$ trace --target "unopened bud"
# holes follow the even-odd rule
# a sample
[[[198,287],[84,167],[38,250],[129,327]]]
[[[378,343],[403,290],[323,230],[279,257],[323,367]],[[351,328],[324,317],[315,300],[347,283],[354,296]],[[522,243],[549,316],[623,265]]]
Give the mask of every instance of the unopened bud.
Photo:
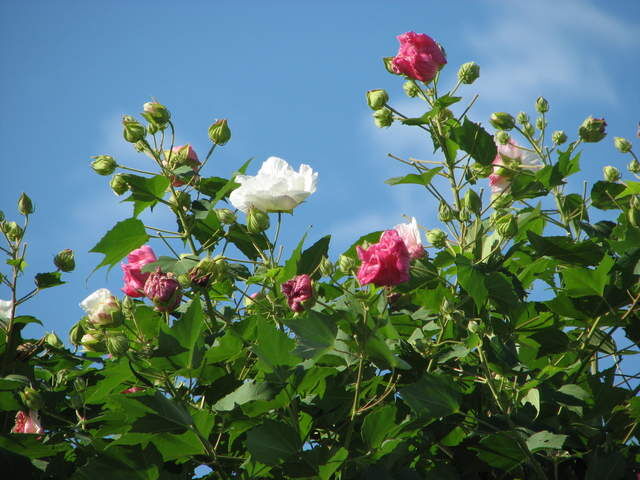
[[[319,269],[320,273],[324,276],[330,277],[334,272],[335,269],[333,263],[325,256],[323,256],[321,260],[319,265]]]
[[[338,268],[342,273],[347,274],[351,274],[356,266],[356,260],[349,256],[345,255],[341,255],[338,259]]]
[[[77,346],[81,344],[81,340],[85,333],[84,329],[81,322],[77,322],[71,329],[69,333],[69,339],[72,344]]]
[[[221,208],[219,209],[215,209],[214,211],[218,220],[220,223],[229,225],[235,223],[237,220],[235,213],[231,210],[226,208]]]
[[[140,141],[144,139],[146,132],[145,127],[131,116],[125,115],[122,121],[123,127],[123,135],[126,141],[131,143],[135,143]]]
[[[154,101],[150,102],[146,102],[143,106],[143,111],[142,116],[149,121],[152,126],[156,126],[161,128],[169,122],[171,116],[169,110],[163,105],[157,102]],[[149,133],[154,133],[156,132],[151,132],[151,128]]]
[[[3,229],[10,241],[17,241],[21,239],[24,233],[23,229],[14,221],[12,221],[3,223]]]
[[[616,182],[620,180],[621,176],[621,174],[620,170],[615,167],[611,166],[607,166],[603,167],[603,175],[606,181],[612,182]]]
[[[104,352],[106,348],[104,341],[104,335],[100,331],[96,330],[91,330],[83,335],[80,340],[80,343],[86,351],[100,352]]]
[[[44,338],[45,342],[51,347],[53,348],[60,349],[64,347],[63,343],[60,339],[54,332],[49,332]]]
[[[385,128],[390,126],[393,122],[393,116],[392,111],[385,107],[374,112],[373,116],[374,118],[374,122],[378,128]]]
[[[439,206],[438,215],[439,220],[443,222],[448,222],[454,219],[455,217],[454,211],[452,209],[447,203],[443,202],[441,202]]]
[[[31,387],[27,387],[19,394],[22,402],[28,409],[33,410],[40,410],[44,405],[44,401],[41,395],[38,391]]]
[[[222,256],[217,256],[213,258],[209,257],[202,258],[198,263],[189,273],[189,278],[190,282],[200,287],[205,288],[225,274],[227,270],[226,262]]]
[[[403,83],[403,89],[406,95],[412,98],[416,97],[419,93],[420,89],[419,88],[415,83],[414,81],[409,80]]]
[[[31,215],[34,211],[33,205],[31,199],[23,192],[20,196],[18,202],[18,210],[20,214],[25,215]]]
[[[445,247],[447,238],[446,233],[439,229],[432,229],[427,232],[426,237],[429,243],[431,243],[434,247],[439,248]]]
[[[473,171],[475,176],[479,178],[485,178],[490,176],[493,171],[493,166],[491,165],[485,165],[478,163],[474,163],[471,167]]]
[[[522,129],[525,134],[531,137],[535,134],[535,130],[532,124],[531,124],[527,122],[522,125]]]
[[[251,207],[247,215],[247,221],[246,225],[249,233],[256,234],[264,231],[268,229],[270,225],[270,222],[268,214],[264,212],[253,207]]]
[[[522,125],[529,122],[529,116],[524,112],[522,111],[518,113],[516,117],[516,123]]]
[[[536,120],[536,128],[541,131],[545,129],[547,125],[547,123],[543,117],[538,117]]]
[[[593,143],[601,141],[606,135],[606,121],[603,119],[592,118],[591,116],[586,119],[579,128],[578,134],[581,139],[585,142]]]
[[[616,149],[622,153],[627,153],[631,151],[632,147],[632,143],[628,140],[626,138],[620,137],[615,137],[614,140],[614,145]]]
[[[478,64],[474,62],[467,62],[462,65],[459,69],[457,73],[458,78],[461,83],[466,84],[472,84],[480,75],[480,68]]]
[[[152,272],[145,282],[144,291],[145,296],[154,303],[156,310],[162,312],[171,312],[179,306],[182,296],[182,292],[178,281],[172,273],[163,273],[159,268],[154,272]]]
[[[231,132],[228,125],[228,121],[225,119],[220,119],[215,122],[209,127],[208,134],[211,141],[217,145],[222,146],[226,144],[230,140],[231,136]]]
[[[513,199],[512,199],[511,195],[505,194],[504,193],[494,199],[493,204],[493,208],[497,210],[505,209],[509,207],[512,203]]]
[[[490,116],[489,120],[493,127],[502,130],[511,130],[515,125],[515,121],[512,115],[505,112],[495,112]]]
[[[510,238],[514,236],[517,232],[517,221],[515,217],[511,214],[507,214],[497,219],[496,229],[497,233],[504,238]]]
[[[552,135],[552,139],[553,143],[557,145],[561,145],[565,143],[567,139],[567,137],[564,131],[559,130],[555,131],[554,131]]]
[[[627,168],[630,172],[636,174],[640,173],[640,162],[639,162],[635,159],[634,159],[628,164]]]
[[[377,89],[375,90],[371,90],[366,93],[367,102],[369,107],[373,110],[378,110],[382,108],[386,105],[389,100],[389,97],[386,91],[381,89]]]
[[[121,356],[126,354],[129,349],[129,341],[125,335],[119,334],[109,335],[106,340],[107,350],[109,353],[115,357]]]
[[[116,161],[111,156],[107,155],[101,155],[92,158],[96,159],[90,164],[93,170],[100,175],[105,176],[112,174],[118,166]]]
[[[73,250],[69,249],[64,249],[54,256],[53,262],[56,267],[60,270],[64,272],[72,272],[75,268],[75,261],[74,254]]]
[[[477,214],[481,211],[482,207],[482,203],[481,199],[477,193],[473,189],[468,189],[463,199],[463,205],[467,210]]]
[[[110,185],[111,188],[114,193],[119,196],[125,193],[129,189],[129,185],[122,174],[116,174],[111,178]]]
[[[503,130],[499,130],[494,136],[495,142],[501,145],[505,145],[509,142],[510,138],[510,136],[507,132]]]
[[[549,111],[549,105],[547,100],[543,97],[538,97],[535,107],[537,112],[543,114],[541,113],[545,113]]]

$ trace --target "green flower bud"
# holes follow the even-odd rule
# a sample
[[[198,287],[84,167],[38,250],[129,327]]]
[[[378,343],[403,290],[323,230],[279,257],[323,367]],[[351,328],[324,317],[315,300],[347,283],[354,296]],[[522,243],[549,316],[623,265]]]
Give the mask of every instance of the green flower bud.
[[[640,210],[635,208],[630,208],[627,213],[627,217],[630,224],[635,227],[639,227],[640,225]]]
[[[473,171],[475,176],[479,178],[487,178],[493,171],[493,166],[491,165],[484,165],[479,163],[475,163],[470,167]]]
[[[543,114],[541,113],[545,113],[549,111],[549,105],[547,100],[543,97],[538,97],[535,107],[537,112]]]
[[[114,158],[108,155],[100,155],[100,156],[91,157],[95,159],[91,164],[93,170],[100,175],[105,176],[112,174],[118,166]]]
[[[603,167],[603,175],[605,180],[611,182],[615,182],[619,181],[621,177],[621,173],[620,170],[615,167],[611,166],[607,166]]]
[[[198,263],[189,273],[189,281],[195,285],[203,288],[207,288],[212,283],[224,276],[227,271],[227,266],[226,262],[222,256],[219,255],[213,258],[209,257],[202,258]]]
[[[170,196],[168,202],[174,207],[180,209],[188,209],[191,205],[191,198],[188,192],[181,191],[177,191]]]
[[[470,189],[465,193],[465,195],[462,202],[464,207],[468,210],[476,214],[479,214],[482,208],[482,202],[480,197],[474,190]]]
[[[474,62],[469,62],[462,64],[457,73],[457,77],[462,84],[472,84],[480,75],[480,68],[478,64]]]
[[[438,218],[443,222],[448,222],[454,219],[455,218],[455,214],[451,207],[447,204],[445,202],[441,202],[439,206],[438,214]]]
[[[90,330],[81,337],[80,343],[86,351],[99,352],[103,352],[106,350],[106,346],[104,342],[104,335],[100,331],[96,330]]]
[[[393,116],[392,111],[385,107],[374,112],[373,117],[374,117],[374,121],[377,127],[381,128],[385,128],[390,126],[393,122]]]
[[[335,268],[331,261],[325,256],[323,256],[321,260],[319,265],[319,269],[320,273],[324,276],[330,277],[334,272]]]
[[[447,237],[446,233],[439,229],[433,229],[428,231],[426,235],[427,241],[437,248],[442,248],[446,246]]]
[[[495,142],[501,145],[505,145],[510,141],[510,136],[506,131],[500,130],[494,135]]]
[[[125,355],[129,349],[129,341],[125,335],[119,334],[115,334],[113,335],[109,335],[106,340],[107,350],[112,356],[116,357]]]
[[[632,143],[628,140],[622,137],[615,137],[614,140],[614,145],[616,149],[622,153],[627,153],[631,151],[632,147]]]
[[[60,339],[54,332],[49,332],[44,338],[45,342],[51,347],[53,348],[60,349],[64,347],[63,343]]]
[[[371,90],[366,93],[367,102],[369,107],[373,110],[378,110],[382,108],[386,105],[389,100],[389,97],[386,91],[381,89],[377,89],[375,90]]]
[[[215,209],[214,211],[218,220],[220,223],[230,225],[236,222],[237,220],[235,213],[231,210],[226,208],[221,208],[219,209]]]
[[[111,178],[110,182],[110,186],[112,190],[115,194],[119,196],[123,194],[129,190],[129,186],[123,174],[116,174]]]
[[[126,141],[133,143],[139,142],[145,138],[146,132],[145,127],[131,116],[125,115],[122,121],[124,129],[123,130],[123,135]]]
[[[77,322],[71,329],[69,333],[69,339],[72,344],[77,346],[81,344],[81,340],[85,333],[85,331],[82,325],[82,322]]]
[[[268,214],[262,211],[255,208],[251,207],[247,215],[247,222],[246,226],[249,233],[255,234],[259,233],[268,229],[270,225],[270,222]]]
[[[44,405],[44,401],[41,395],[38,391],[31,387],[27,387],[19,394],[22,402],[28,409],[33,410],[38,410],[42,409]]]
[[[509,114],[505,112],[495,112],[490,116],[489,120],[493,127],[502,130],[511,130],[515,125],[515,121],[513,117]]]
[[[56,267],[60,270],[64,272],[72,272],[75,268],[75,261],[74,254],[73,250],[69,249],[64,249],[54,256],[53,262]]]
[[[561,130],[556,130],[558,131],[554,131],[552,135],[552,139],[553,143],[557,145],[561,145],[566,142],[567,138],[565,132]]]
[[[469,220],[471,215],[470,214],[470,210],[463,206],[458,212],[457,217],[460,221],[465,222]]]
[[[603,119],[592,118],[591,116],[586,119],[579,128],[578,133],[580,138],[585,142],[593,143],[601,141],[606,135],[606,121]]]
[[[512,197],[507,194],[503,194],[496,198],[494,202],[493,203],[493,208],[497,210],[505,209],[505,208],[509,207],[512,203]]]
[[[169,122],[171,116],[170,113],[166,107],[158,102],[153,101],[151,102],[146,102],[143,106],[143,111],[142,116],[150,122],[151,126],[161,128]],[[154,133],[156,132],[151,132],[151,128],[149,133]]]
[[[356,266],[356,260],[349,256],[345,255],[341,255],[338,259],[338,268],[342,273],[347,274],[351,274]]]
[[[231,132],[228,125],[228,121],[225,119],[220,119],[215,122],[209,127],[208,134],[211,141],[217,145],[222,146],[226,144],[230,140],[231,136]]]
[[[189,275],[185,274],[180,274],[176,276],[176,279],[180,287],[180,288],[185,289],[190,287],[191,285],[191,280]]]
[[[527,122],[522,125],[522,129],[525,134],[531,137],[535,134],[535,131],[534,126]]]
[[[517,114],[516,119],[516,123],[522,125],[529,122],[529,117],[525,112],[521,111]]]
[[[639,162],[635,159],[634,159],[628,164],[627,168],[630,173],[632,173],[636,174],[640,173],[640,162]]]
[[[511,238],[516,234],[518,229],[517,222],[516,218],[512,214],[507,214],[497,219],[496,230],[498,234],[505,238]]]
[[[403,89],[406,95],[412,98],[416,97],[419,94],[420,90],[418,86],[416,85],[414,81],[408,80],[406,81],[405,81],[403,85]]]
[[[12,222],[5,222],[3,225],[3,229],[7,236],[9,240],[13,241],[17,241],[21,239],[24,233],[23,229],[15,222],[11,221]]]
[[[23,192],[20,196],[18,202],[18,209],[19,213],[26,216],[32,214],[34,211],[33,205],[31,199]]]
[[[536,128],[541,131],[545,129],[547,125],[547,124],[546,120],[542,117],[538,117],[536,120]]]

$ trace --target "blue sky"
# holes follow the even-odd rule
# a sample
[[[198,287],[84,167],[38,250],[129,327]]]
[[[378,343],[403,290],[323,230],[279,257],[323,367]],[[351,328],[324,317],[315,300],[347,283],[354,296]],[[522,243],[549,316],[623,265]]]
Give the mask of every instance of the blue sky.
[[[0,207],[11,220],[17,217],[14,205],[22,190],[31,196],[37,208],[28,237],[30,265],[22,287],[27,291],[34,273],[51,269],[51,257],[62,248],[75,249],[78,269],[67,276],[68,284],[43,293],[18,313],[34,315],[62,336],[82,316],[77,302],[102,285],[118,292],[122,282],[119,268],[106,277],[104,269],[88,277],[102,256],[87,252],[115,222],[130,217],[130,205],[120,204],[108,187],[108,179],[89,170],[90,156],[111,153],[120,163],[144,168],[146,160],[121,139],[120,115],[140,113],[142,104],[153,96],[170,108],[178,133],[178,143],[191,143],[203,157],[208,148],[207,127],[216,118],[227,117],[234,135],[230,143],[215,154],[204,174],[227,176],[248,158],[256,158],[248,173],[255,173],[263,159],[276,154],[295,166],[306,162],[319,172],[319,189],[284,224],[284,240],[292,244],[308,229],[311,242],[329,233],[334,233],[334,256],[368,231],[389,228],[403,220],[402,215],[415,216],[427,229],[436,226],[434,202],[419,188],[408,186],[388,187],[383,181],[406,171],[385,155],[431,159],[430,142],[416,130],[407,127],[378,130],[373,124],[363,93],[372,88],[388,88],[393,106],[408,114],[421,113],[421,105],[403,96],[401,78],[387,74],[379,59],[397,53],[396,35],[409,30],[430,34],[446,48],[449,64],[442,73],[442,86],[452,85],[459,65],[472,59],[481,65],[481,79],[461,92],[468,98],[481,94],[471,116],[484,124],[491,111],[527,111],[534,117],[533,104],[539,94],[550,100],[550,129],[565,129],[570,136],[587,115],[607,117],[609,135],[603,143],[584,149],[583,171],[575,183],[600,179],[602,165],[626,166],[628,159],[612,148],[613,136],[634,137],[639,115],[640,2],[633,0],[605,2],[582,0],[493,1],[489,0],[430,1],[217,2],[122,1],[4,1],[0,3],[0,60],[4,66],[0,81],[0,134],[4,172],[0,179]],[[151,225],[168,225],[169,216],[160,212]],[[9,297],[3,285],[0,298]]]

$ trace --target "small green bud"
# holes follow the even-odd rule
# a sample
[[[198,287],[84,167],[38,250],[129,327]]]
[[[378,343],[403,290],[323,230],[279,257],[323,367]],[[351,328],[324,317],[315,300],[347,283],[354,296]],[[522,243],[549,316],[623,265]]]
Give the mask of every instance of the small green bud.
[[[535,134],[535,130],[532,124],[531,124],[527,122],[522,125],[523,132],[527,135],[531,137]]]
[[[497,219],[496,230],[498,234],[505,238],[510,238],[514,236],[517,232],[518,227],[516,218],[512,214],[507,214]]]
[[[491,115],[489,120],[493,127],[502,130],[511,130],[515,125],[515,121],[513,117],[509,114],[505,112],[496,112]]]
[[[473,171],[475,176],[479,178],[486,178],[490,176],[493,171],[493,166],[491,165],[485,165],[478,163],[474,163],[471,167]]]
[[[14,221],[12,221],[3,223],[3,229],[10,241],[17,241],[21,239],[24,233],[23,229]]]
[[[509,142],[510,138],[510,136],[507,132],[503,130],[499,130],[494,136],[495,142],[501,145],[505,145]]]
[[[246,226],[249,233],[256,234],[264,231],[268,229],[270,225],[270,222],[268,214],[264,212],[253,207],[251,207],[247,215],[247,222]]]
[[[529,122],[529,117],[525,112],[521,111],[517,114],[516,119],[516,123],[522,125]]]
[[[72,272],[75,268],[75,261],[74,254],[73,250],[69,249],[64,249],[54,256],[53,262],[56,267],[60,270],[64,272]]]
[[[414,81],[408,80],[403,84],[403,89],[406,95],[412,98],[416,97],[419,94],[420,90],[418,86],[416,85]]]
[[[41,395],[38,391],[31,387],[27,387],[19,394],[22,402],[28,409],[33,410],[40,410],[44,405],[44,401]]]
[[[567,138],[565,132],[561,130],[556,130],[558,131],[554,131],[552,135],[552,139],[553,143],[557,145],[561,145],[566,142]]]
[[[166,107],[158,102],[153,101],[151,102],[146,102],[143,106],[143,111],[142,116],[150,122],[151,126],[161,128],[169,122],[171,116],[170,113]],[[149,133],[154,133],[156,132],[151,132],[151,128]]]
[[[385,107],[378,110],[373,113],[374,121],[377,127],[381,128],[385,128],[390,126],[393,122],[393,116],[392,111]]]
[[[147,132],[151,135],[153,135],[159,131],[159,127],[154,123],[150,122],[147,126]],[[134,145],[134,149],[135,147],[137,151],[143,151],[138,148],[138,142]]]
[[[468,189],[463,199],[463,206],[468,210],[476,214],[479,214],[482,208],[482,202],[480,197],[473,189]]]
[[[465,222],[469,220],[471,216],[470,212],[467,208],[463,206],[457,213],[457,217],[460,221]]]
[[[607,166],[603,167],[603,175],[605,180],[611,182],[615,182],[619,181],[621,177],[621,173],[619,169],[615,167],[611,166]]]
[[[231,136],[231,132],[228,125],[228,121],[225,119],[221,119],[216,121],[209,127],[208,134],[211,141],[217,145],[222,146],[226,144],[230,140]]]
[[[334,272],[335,268],[331,261],[325,256],[323,256],[318,267],[321,274],[324,276],[330,277]]]
[[[170,197],[168,201],[173,207],[180,209],[188,209],[191,205],[191,198],[188,192],[181,191],[177,190],[174,195],[173,193]]]
[[[480,75],[480,68],[478,64],[474,62],[469,62],[462,64],[457,73],[457,77],[462,84],[472,84]]]
[[[209,257],[202,258],[198,263],[189,273],[189,281],[199,287],[206,288],[213,282],[219,279],[226,274],[227,268],[227,264],[222,256],[219,255],[213,258]]]
[[[503,193],[503,194],[496,198],[495,199],[493,203],[493,208],[497,210],[499,210],[507,208],[512,204],[512,198],[510,195]]]
[[[69,333],[69,339],[72,344],[77,346],[81,344],[82,338],[84,336],[85,332],[81,322],[77,322],[71,329]]]
[[[628,140],[626,138],[620,137],[615,137],[614,140],[614,145],[617,150],[622,153],[627,153],[631,151],[632,147],[632,143]]]
[[[547,124],[546,120],[542,117],[538,117],[536,120],[536,128],[541,131],[545,129],[547,125]]]
[[[34,211],[33,205],[31,199],[23,192],[20,196],[18,200],[18,209],[19,213],[26,216],[32,214]]]
[[[585,142],[593,143],[601,141],[606,135],[606,120],[594,118],[590,116],[583,122],[578,131],[579,137]]]
[[[443,202],[441,202],[439,206],[438,215],[439,220],[443,222],[448,222],[454,219],[455,217],[454,211],[452,209],[447,203]]]
[[[635,210],[640,210],[640,197],[636,196],[632,196],[630,200],[630,208],[637,209]]]
[[[446,246],[447,237],[446,233],[439,229],[433,229],[428,231],[426,235],[427,241],[437,248],[442,248]]]
[[[338,268],[342,273],[347,274],[351,274],[356,266],[356,260],[349,256],[345,255],[341,255],[338,259]]]
[[[628,164],[627,168],[629,172],[636,174],[640,173],[640,162],[639,162],[635,159],[634,159]]]
[[[80,343],[86,351],[100,352],[104,352],[106,348],[104,341],[104,335],[100,331],[96,330],[90,330],[81,337]]]
[[[124,128],[123,133],[125,140],[131,143],[136,143],[144,139],[146,132],[145,127],[131,116],[125,115],[123,118],[122,123]]]
[[[627,217],[630,224],[635,227],[639,227],[640,225],[640,210],[635,208],[630,208],[627,213]]]
[[[100,175],[105,176],[112,174],[118,166],[114,158],[108,155],[98,155],[100,156],[91,157],[95,159],[91,164],[93,170]]]
[[[125,335],[119,334],[108,335],[106,342],[108,352],[115,357],[121,356],[126,354],[129,349],[129,341]]]
[[[60,339],[54,332],[49,332],[44,338],[45,342],[50,346],[53,348],[60,349],[64,347],[63,343]]]
[[[375,90],[371,90],[366,93],[367,102],[369,107],[373,110],[378,110],[382,108],[386,105],[389,100],[389,97],[386,91],[381,89],[377,89]]]
[[[185,289],[190,287],[191,285],[191,280],[188,274],[180,274],[176,276],[176,279],[180,287],[181,288]]]
[[[237,220],[235,213],[231,210],[226,208],[221,208],[219,209],[215,209],[214,211],[218,220],[220,223],[230,225],[236,222]]]
[[[545,113],[549,111],[549,105],[547,100],[543,97],[538,97],[535,107],[537,112],[543,114],[541,113]]]
[[[110,182],[110,186],[112,190],[115,194],[119,196],[123,194],[129,190],[129,186],[123,174],[116,174],[111,178]]]

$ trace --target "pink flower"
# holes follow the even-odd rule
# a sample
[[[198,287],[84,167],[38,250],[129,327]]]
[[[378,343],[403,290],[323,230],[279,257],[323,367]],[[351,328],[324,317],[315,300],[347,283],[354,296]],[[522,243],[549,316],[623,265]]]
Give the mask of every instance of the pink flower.
[[[170,165],[166,165],[169,169],[174,169],[184,165],[191,167],[196,174],[201,163],[194,149],[188,144],[186,145],[174,146],[172,150],[173,153]],[[186,183],[172,175],[170,177],[173,187],[179,187]],[[183,162],[181,158],[179,162],[176,161],[177,155],[173,155],[178,154],[184,149],[188,149]]]
[[[134,386],[129,388],[128,388],[121,391],[120,393],[123,394],[127,394],[139,392],[145,390],[141,387]]]
[[[405,282],[409,280],[409,266],[410,258],[408,249],[400,236],[396,230],[388,230],[382,233],[379,243],[371,245],[368,249],[364,249],[358,246],[357,251],[358,256],[362,262],[357,274],[358,281],[362,285],[373,283],[377,286],[390,286]]]
[[[37,410],[29,410],[29,412],[20,411],[16,414],[14,427],[11,429],[11,433],[36,434],[42,434],[44,431],[40,424],[39,416]]]
[[[425,253],[417,223],[415,217],[412,217],[411,222],[396,225],[394,229],[398,234],[404,243],[409,253],[410,259],[413,260],[422,257]]]
[[[157,260],[156,256],[150,246],[145,245],[140,248],[132,251],[127,257],[128,263],[120,264],[124,274],[124,286],[122,290],[125,294],[131,297],[144,297],[143,291],[145,283],[150,274],[141,272],[142,267]]]
[[[497,153],[492,163],[494,167],[493,173],[489,177],[489,183],[493,194],[500,194],[509,188],[511,183],[511,177],[517,172],[501,168],[505,166],[514,171],[519,167],[535,169],[540,168],[542,164],[540,159],[535,153],[522,149],[518,145],[513,139],[509,139],[508,143],[504,145],[497,143]]]
[[[181,299],[182,293],[178,282],[171,273],[162,273],[159,267],[155,272],[151,273],[147,279],[144,286],[144,295],[153,302],[157,311],[164,312],[172,312],[179,304]]]
[[[398,53],[392,60],[392,67],[395,72],[426,83],[430,82],[436,75],[439,70],[447,63],[445,55],[440,45],[431,38],[425,34],[417,34],[414,32],[407,32],[397,37],[400,43],[400,47]]]
[[[287,302],[292,311],[300,313],[306,309],[313,300],[313,292],[311,278],[306,274],[299,275],[288,281],[282,284],[281,288],[283,293],[287,298]]]

